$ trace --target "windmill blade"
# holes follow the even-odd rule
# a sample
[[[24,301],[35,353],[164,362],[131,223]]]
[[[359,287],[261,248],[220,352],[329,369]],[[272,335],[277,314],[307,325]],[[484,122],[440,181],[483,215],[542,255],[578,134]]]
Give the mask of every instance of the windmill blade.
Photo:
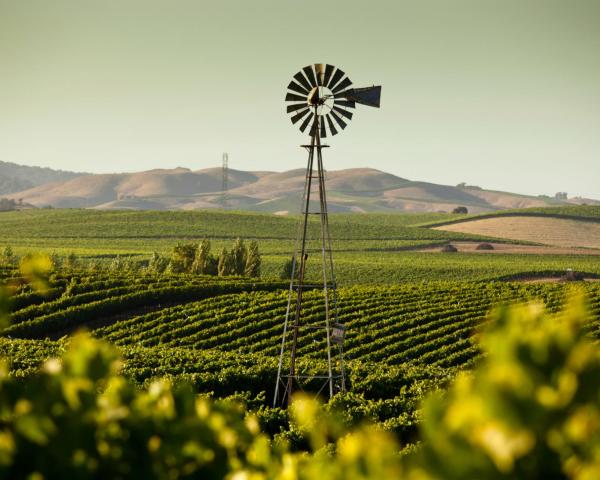
[[[324,75],[323,84],[324,86],[328,86],[330,80],[334,70],[336,68],[332,65],[327,64],[325,67],[325,71]]]
[[[315,64],[314,67],[318,86],[323,86],[324,66],[323,64]]]
[[[308,95],[309,91],[300,85],[296,83],[292,80],[289,85],[287,87],[288,89],[298,93]]]
[[[288,105],[286,108],[287,113],[290,113],[307,107],[307,104],[305,103],[300,103],[298,104]]]
[[[312,65],[310,65],[305,67],[304,66],[303,70],[310,83],[312,87],[316,87],[317,86],[317,82]]]
[[[310,111],[308,107],[308,105],[306,109],[299,112],[292,116],[291,119],[292,123],[295,124],[306,115]]]
[[[334,105],[333,108],[334,111],[338,113],[345,117],[349,120],[352,119],[353,114]]]
[[[306,96],[297,95],[292,93],[287,93],[286,98],[285,96],[285,101],[302,101],[306,102],[307,98]]]
[[[334,86],[338,83],[345,74],[341,69],[337,69],[333,75],[328,85],[325,86],[331,90],[332,90]]]
[[[320,119],[320,135],[322,138],[326,138],[327,136],[325,121],[323,116],[321,116]]]
[[[346,123],[341,119],[343,118],[339,117],[333,110],[330,113],[330,115],[335,119],[338,124],[342,129],[342,130],[346,128]]]
[[[332,135],[334,136],[338,133],[337,130],[334,125],[332,120],[331,119],[330,114],[327,114],[326,117],[329,128]]]
[[[302,73],[303,72],[297,72],[294,76],[293,78],[304,87],[306,88],[306,93],[308,93],[312,88],[309,82],[306,78]]]
[[[335,105],[339,105],[350,108],[355,108],[355,103],[354,101],[346,100],[335,100]]]
[[[312,119],[314,114],[313,115],[309,115],[303,122],[300,127],[301,132],[304,132]]]
[[[333,87],[332,92],[335,94],[345,89],[351,85],[352,85],[352,82],[348,79],[350,78],[346,77],[334,88]]]
[[[345,92],[342,92],[344,97],[349,100],[354,102],[373,107],[380,108],[381,86],[372,86],[370,87],[358,88],[350,89]]]

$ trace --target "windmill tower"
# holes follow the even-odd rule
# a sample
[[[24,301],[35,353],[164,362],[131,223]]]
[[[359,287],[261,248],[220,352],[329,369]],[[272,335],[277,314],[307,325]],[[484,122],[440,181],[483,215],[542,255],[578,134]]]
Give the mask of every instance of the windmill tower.
[[[294,125],[300,122],[300,131],[310,133],[310,143],[301,146],[309,152],[301,208],[301,215],[292,263],[292,270],[282,337],[273,405],[287,405],[294,390],[310,391],[331,397],[338,391],[346,391],[343,350],[345,326],[338,321],[338,301],[329,225],[322,150],[328,147],[320,142],[329,135],[333,136],[345,128],[354,115],[351,111],[357,103],[379,108],[381,87],[351,88],[352,83],[343,71],[331,65],[315,64],[305,67],[295,75],[289,84],[285,99],[288,104],[286,109]],[[316,299],[317,288],[322,290]]]

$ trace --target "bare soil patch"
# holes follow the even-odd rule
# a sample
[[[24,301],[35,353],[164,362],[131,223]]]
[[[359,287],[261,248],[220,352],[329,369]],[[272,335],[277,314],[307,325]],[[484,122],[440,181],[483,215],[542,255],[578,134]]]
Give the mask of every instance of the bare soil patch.
[[[566,282],[560,277],[531,277],[533,278],[528,278],[520,280],[513,280],[515,281],[519,281],[522,283],[556,283],[560,282],[569,283],[571,282]],[[590,282],[599,282],[600,279],[596,278],[585,278],[581,281]]]
[[[580,247],[600,249],[600,223],[566,219],[526,216],[503,216],[503,217],[479,219],[436,227],[439,230],[476,234],[508,239],[529,241],[554,246],[571,248]]]
[[[567,255],[575,254],[580,255],[600,255],[600,249],[548,246],[542,246],[520,245],[513,244],[491,243],[493,250],[477,250],[477,246],[482,242],[452,242],[451,244],[457,248],[458,252],[475,253],[484,255],[489,254],[544,254]],[[441,246],[425,247],[416,251],[424,252],[440,252]]]

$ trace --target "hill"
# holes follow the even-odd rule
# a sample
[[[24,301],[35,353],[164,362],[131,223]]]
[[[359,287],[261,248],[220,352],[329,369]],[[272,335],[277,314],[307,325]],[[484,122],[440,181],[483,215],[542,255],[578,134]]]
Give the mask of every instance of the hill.
[[[0,195],[4,195],[22,191],[41,185],[47,184],[53,182],[64,182],[85,174],[39,167],[24,166],[13,163],[0,161]]]
[[[298,211],[304,184],[305,170],[299,169],[282,172],[249,172],[230,169],[227,195],[223,196],[221,168],[211,168],[194,171],[186,168],[177,168],[128,173],[85,175],[66,172],[57,172],[69,177],[27,188],[26,183],[14,184],[11,197],[39,207],[50,206],[60,208],[94,208],[108,210],[189,210],[226,207],[230,209],[258,211],[286,214]],[[327,181],[329,208],[333,212],[450,212],[458,206],[466,206],[471,213],[489,212],[503,209],[565,205],[584,199],[559,201],[545,197],[535,197],[510,193],[484,190],[476,187],[443,185],[413,181],[371,168],[355,168],[327,172]]]

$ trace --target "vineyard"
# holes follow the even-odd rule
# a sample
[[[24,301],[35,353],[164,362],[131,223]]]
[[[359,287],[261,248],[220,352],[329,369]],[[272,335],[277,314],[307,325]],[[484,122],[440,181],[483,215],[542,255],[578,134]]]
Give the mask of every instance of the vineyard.
[[[117,258],[128,258],[143,265],[154,252],[167,255],[178,242],[199,242],[205,238],[210,239],[214,253],[229,245],[238,237],[258,243],[263,260],[261,270],[264,278],[278,278],[294,247],[297,218],[254,213],[206,211],[180,212],[113,212],[86,210],[28,210],[3,213],[0,217],[0,248],[10,247],[19,255],[34,251],[64,256],[75,254],[85,262],[105,265]],[[420,225],[456,220],[460,215],[430,213],[426,214],[373,214],[365,215],[331,214],[330,219],[333,236],[337,276],[341,285],[364,284],[394,284],[399,282],[428,280],[489,280],[562,274],[568,268],[587,273],[589,277],[600,276],[600,264],[596,256],[568,254],[504,254],[484,255],[462,252],[457,255],[434,255],[417,251],[426,247],[441,247],[451,241],[491,241],[488,237],[425,228]],[[561,207],[561,209],[536,209],[532,215],[555,215],[557,211],[564,216],[597,218],[597,207]],[[508,239],[493,239],[497,242],[513,242]]]
[[[68,334],[80,328],[91,330],[92,334],[117,346],[125,359],[124,373],[137,384],[144,385],[159,377],[188,382],[199,392],[211,392],[215,397],[240,398],[257,412],[264,429],[274,434],[287,429],[287,414],[268,408],[273,392],[279,343],[287,299],[286,282],[179,275],[155,275],[63,272],[53,276],[46,294],[32,291],[26,285],[13,297],[11,322],[0,341],[0,355],[10,357],[12,374],[19,377],[31,375],[47,357],[60,354],[70,343]],[[335,396],[330,408],[343,407],[349,425],[367,417],[396,433],[403,443],[415,441],[419,402],[424,392],[445,386],[459,371],[472,367],[481,353],[474,339],[494,306],[540,299],[552,311],[559,310],[572,287],[564,284],[533,284],[502,282],[439,282],[413,282],[395,286],[356,286],[339,289],[340,318],[348,327],[345,347],[350,394]],[[320,368],[322,345],[315,334],[304,335],[299,346],[300,368],[309,372]],[[600,332],[600,282],[581,285],[589,298],[593,319],[588,328],[588,334],[595,338]],[[318,322],[323,308],[321,295],[315,291],[306,293],[303,307],[308,324]],[[7,281],[19,278],[15,270],[4,269]]]
[[[25,384],[40,375],[40,367],[51,357],[68,358],[69,352],[83,341],[73,334],[81,330],[115,348],[122,359],[122,375],[136,392],[152,392],[158,379],[168,380],[174,392],[185,391],[229,405],[242,403],[271,441],[282,440],[293,449],[305,450],[312,440],[294,425],[293,411],[272,407],[282,328],[287,305],[288,281],[280,275],[289,258],[296,219],[235,212],[101,212],[47,211],[47,217],[33,211],[11,212],[0,217],[1,231],[0,279],[10,297],[0,297],[0,310],[10,310],[0,337],[0,356],[10,360],[9,379]],[[335,255],[339,302],[339,318],[347,327],[344,349],[348,392],[338,392],[323,408],[339,420],[345,429],[359,428],[366,419],[395,440],[408,456],[423,439],[423,400],[429,393],[447,390],[466,371],[475,371],[487,355],[479,341],[481,331],[493,323],[489,313],[508,304],[538,301],[555,314],[576,291],[585,293],[591,317],[584,327],[586,337],[597,343],[600,333],[600,282],[529,282],[520,280],[559,278],[570,268],[588,280],[600,279],[598,256],[583,254],[452,253],[415,251],[425,246],[441,247],[451,241],[478,242],[482,237],[427,229],[417,225],[433,221],[449,221],[447,213],[418,215],[332,215],[332,228],[336,232]],[[215,251],[232,246],[232,241],[243,234],[246,241],[255,241],[261,255],[260,277],[220,276],[152,269],[153,258],[169,262],[169,256],[182,241],[193,250],[206,237]],[[305,376],[317,374],[325,368],[323,337],[308,328],[298,344],[297,372]],[[304,292],[302,321],[310,328],[322,320],[323,293],[316,289]],[[47,278],[37,285],[35,270],[17,267],[32,250],[51,254]],[[319,266],[312,263],[305,273],[308,280],[317,278]]]

